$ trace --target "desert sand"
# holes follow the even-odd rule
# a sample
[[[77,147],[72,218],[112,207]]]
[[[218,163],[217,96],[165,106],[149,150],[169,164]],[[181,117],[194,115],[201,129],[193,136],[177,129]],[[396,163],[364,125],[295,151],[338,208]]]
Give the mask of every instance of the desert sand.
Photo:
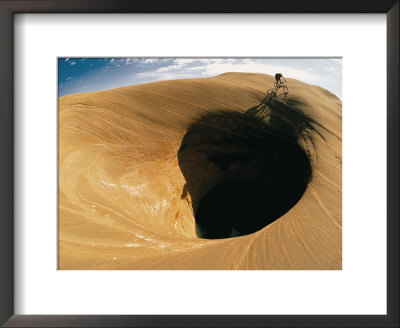
[[[274,77],[265,74],[227,73],[212,78],[163,81],[97,92],[74,94],[59,98],[59,232],[59,269],[208,269],[341,270],[342,263],[342,104],[340,99],[323,88],[287,78],[289,93],[284,101],[266,107],[266,93],[273,85]],[[199,238],[194,213],[207,212],[199,207],[211,189],[224,185],[216,194],[215,203],[221,197],[221,208],[230,202],[234,205],[251,193],[247,204],[249,211],[257,208],[261,217],[272,209],[274,218],[259,227],[259,221],[248,229],[246,213],[241,213],[243,220],[235,224],[243,235],[217,239]],[[237,177],[252,182],[244,187],[246,194],[236,194],[233,202],[224,196],[234,189]]]

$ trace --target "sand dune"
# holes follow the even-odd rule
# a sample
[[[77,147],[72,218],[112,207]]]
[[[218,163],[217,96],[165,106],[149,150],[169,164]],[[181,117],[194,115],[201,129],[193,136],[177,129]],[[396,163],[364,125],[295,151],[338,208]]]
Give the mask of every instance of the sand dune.
[[[59,269],[341,269],[342,261],[341,123],[342,119],[342,103],[336,96],[319,87],[288,78],[289,94],[285,100],[266,107],[266,91],[273,86],[274,77],[265,74],[227,73],[212,78],[164,81],[98,92],[69,95],[59,99]],[[230,204],[229,210],[236,212],[248,207],[258,219],[250,222],[245,218],[234,223],[242,236],[214,240],[199,238],[194,213],[206,213],[210,210],[202,206],[206,196],[213,202],[220,200],[219,210]],[[215,217],[211,222],[204,221],[205,227],[218,221]],[[229,235],[229,227],[220,226]]]

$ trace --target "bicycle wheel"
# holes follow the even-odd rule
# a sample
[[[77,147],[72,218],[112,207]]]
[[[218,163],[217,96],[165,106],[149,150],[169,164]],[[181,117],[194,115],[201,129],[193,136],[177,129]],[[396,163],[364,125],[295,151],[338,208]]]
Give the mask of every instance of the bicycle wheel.
[[[289,91],[288,87],[284,86],[283,87],[283,91],[286,95],[290,92]]]

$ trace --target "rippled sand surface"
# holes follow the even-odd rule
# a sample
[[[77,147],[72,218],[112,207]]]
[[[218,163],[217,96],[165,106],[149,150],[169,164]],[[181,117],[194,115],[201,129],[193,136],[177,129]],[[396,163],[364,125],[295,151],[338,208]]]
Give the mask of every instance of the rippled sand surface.
[[[341,269],[342,263],[342,177],[341,151],[342,103],[336,96],[319,87],[288,79],[289,92],[284,104],[273,109],[273,116],[263,116],[266,124],[289,126],[296,132],[298,145],[308,154],[312,169],[312,176],[301,199],[281,217],[257,232],[235,238],[215,239],[201,239],[197,237],[194,210],[208,189],[220,182],[232,168],[223,170],[211,161],[206,162],[200,153],[196,155],[196,139],[203,140],[200,134],[191,139],[193,152],[185,162],[178,155],[182,142],[191,126],[200,119],[214,114],[226,113],[228,132],[238,114],[254,117],[260,116],[259,108],[274,80],[272,76],[261,74],[227,73],[211,78],[164,81],[98,92],[69,95],[59,98],[59,269],[309,269]],[[216,128],[210,120],[210,131]],[[233,142],[229,151],[235,152]]]

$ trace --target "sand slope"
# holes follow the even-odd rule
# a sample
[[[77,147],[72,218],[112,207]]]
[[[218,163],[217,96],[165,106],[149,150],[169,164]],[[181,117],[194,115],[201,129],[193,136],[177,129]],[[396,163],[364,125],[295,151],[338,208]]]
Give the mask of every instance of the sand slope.
[[[182,140],[192,123],[205,115],[222,111],[249,113],[261,103],[268,89],[273,85],[273,77],[265,74],[227,73],[212,78],[165,81],[104,91],[66,96],[59,99],[59,269],[341,269],[342,262],[341,185],[341,132],[342,104],[338,98],[322,88],[291,79],[287,83],[290,91],[285,103],[312,119],[307,130],[309,137],[297,140],[310,156],[312,168],[312,178],[300,201],[280,218],[256,233],[240,237],[214,240],[199,239],[196,235],[192,203],[193,193],[186,191],[186,180],[177,157]],[[216,168],[211,163],[204,173],[210,177]]]

